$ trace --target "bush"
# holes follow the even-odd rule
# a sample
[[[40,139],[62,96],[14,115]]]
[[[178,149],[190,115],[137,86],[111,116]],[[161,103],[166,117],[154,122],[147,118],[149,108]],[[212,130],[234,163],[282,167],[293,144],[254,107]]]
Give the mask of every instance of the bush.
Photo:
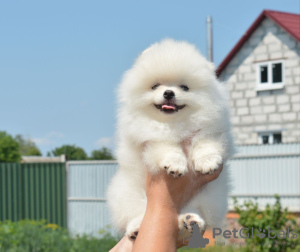
[[[17,222],[9,222],[11,221],[0,222],[0,252],[55,252],[91,252],[107,252],[119,241],[109,233],[105,232],[100,239],[94,238],[95,237],[84,236],[72,238],[66,229],[60,227],[55,224],[47,224],[46,221],[40,221],[25,220]]]
[[[300,236],[299,232],[300,230],[293,215],[288,213],[287,209],[282,209],[279,196],[275,195],[276,202],[273,206],[267,205],[264,211],[259,211],[257,201],[255,204],[251,201],[246,202],[241,206],[238,205],[236,199],[234,199],[235,210],[240,216],[238,222],[244,227],[249,228],[249,232],[244,232],[244,237],[249,233],[249,238],[245,239],[247,246],[245,251],[270,251],[274,252],[285,251],[300,251]],[[287,238],[287,230],[291,231],[294,230],[298,237],[294,239],[291,238],[293,234],[290,234]],[[254,231],[253,237],[251,237],[251,231],[252,226]],[[269,234],[269,230],[273,230],[274,231]],[[276,238],[275,236],[276,231]]]

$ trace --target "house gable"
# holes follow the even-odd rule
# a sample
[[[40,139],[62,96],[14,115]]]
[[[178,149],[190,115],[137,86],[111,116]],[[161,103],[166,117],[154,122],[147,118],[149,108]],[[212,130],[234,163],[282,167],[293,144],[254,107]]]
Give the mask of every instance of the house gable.
[[[233,131],[237,144],[258,144],[259,132],[280,132],[282,135],[282,142],[300,142],[300,133],[299,129],[300,111],[300,44],[298,40],[272,19],[265,17],[251,34],[239,49],[225,65],[219,75],[219,79],[225,82],[230,95],[231,117],[233,125]],[[261,62],[276,61],[283,62],[284,87],[276,90],[257,91],[257,65]]]
[[[232,59],[235,55],[249,38],[256,30],[257,28],[265,18],[269,18],[282,28],[293,37],[296,41],[300,42],[300,15],[296,14],[281,12],[268,10],[264,10],[258,17],[234,47],[226,57],[221,63],[218,68],[216,72],[217,76],[221,74],[223,70]]]

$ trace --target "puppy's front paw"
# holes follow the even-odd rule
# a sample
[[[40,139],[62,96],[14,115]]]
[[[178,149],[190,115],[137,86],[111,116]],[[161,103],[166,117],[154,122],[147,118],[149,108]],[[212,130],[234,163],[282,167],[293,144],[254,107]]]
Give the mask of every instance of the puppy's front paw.
[[[187,161],[184,155],[174,154],[166,154],[164,158],[160,161],[159,166],[161,168],[166,170],[168,174],[172,174],[174,177],[178,177],[183,176],[188,172],[187,163]]]
[[[194,228],[198,227],[200,230],[201,232],[205,227],[205,223],[203,219],[197,214],[191,213],[186,213],[188,214],[183,214],[179,215],[178,220],[179,224],[179,228],[180,230],[184,230],[184,228],[187,232],[192,233]]]
[[[222,162],[222,157],[218,154],[210,154],[208,155],[196,155],[193,160],[194,169],[197,171],[199,171],[204,174],[208,173],[211,174],[216,170],[217,170],[220,165]]]
[[[135,240],[137,237],[139,230],[143,217],[143,216],[139,217],[138,217],[129,222],[129,223],[126,229],[126,234],[131,240]]]

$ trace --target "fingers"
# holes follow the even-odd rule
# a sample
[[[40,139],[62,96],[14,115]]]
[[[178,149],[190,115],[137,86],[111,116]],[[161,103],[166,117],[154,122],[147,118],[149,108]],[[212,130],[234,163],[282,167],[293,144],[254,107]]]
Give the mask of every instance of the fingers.
[[[223,169],[223,164],[221,164],[217,170],[216,170],[211,174],[203,174],[199,172],[192,172],[189,168],[189,171],[187,175],[183,177],[175,178],[181,181],[192,179],[196,174],[196,180],[201,179],[202,183],[205,184],[210,182],[218,178]],[[163,179],[169,181],[167,180],[173,181],[174,179],[173,177],[164,172],[161,172],[155,175],[151,175],[148,171],[147,174],[146,183],[150,181],[151,180],[153,181]]]
[[[203,183],[208,183],[218,178],[223,169],[223,164],[221,164],[217,170],[216,170],[211,174],[201,174],[201,175],[202,179],[201,177]]]
[[[175,190],[185,191],[186,190],[190,190],[191,195],[193,191],[197,191],[202,188],[201,187],[206,185],[208,183],[218,178],[223,168],[223,164],[221,164],[217,170],[216,170],[211,174],[203,174],[200,172],[196,172],[189,169],[189,171],[186,175],[182,177],[176,178],[167,174],[167,173],[163,171],[157,174],[153,175],[152,175],[148,172],[147,171],[146,182],[146,192],[151,188],[155,187],[159,187],[164,185]]]

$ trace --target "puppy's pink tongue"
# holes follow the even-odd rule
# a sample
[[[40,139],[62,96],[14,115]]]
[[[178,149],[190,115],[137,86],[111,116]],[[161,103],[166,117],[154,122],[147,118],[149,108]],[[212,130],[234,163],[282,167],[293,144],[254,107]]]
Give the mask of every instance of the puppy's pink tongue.
[[[175,110],[175,105],[162,105],[162,109],[170,109]]]

